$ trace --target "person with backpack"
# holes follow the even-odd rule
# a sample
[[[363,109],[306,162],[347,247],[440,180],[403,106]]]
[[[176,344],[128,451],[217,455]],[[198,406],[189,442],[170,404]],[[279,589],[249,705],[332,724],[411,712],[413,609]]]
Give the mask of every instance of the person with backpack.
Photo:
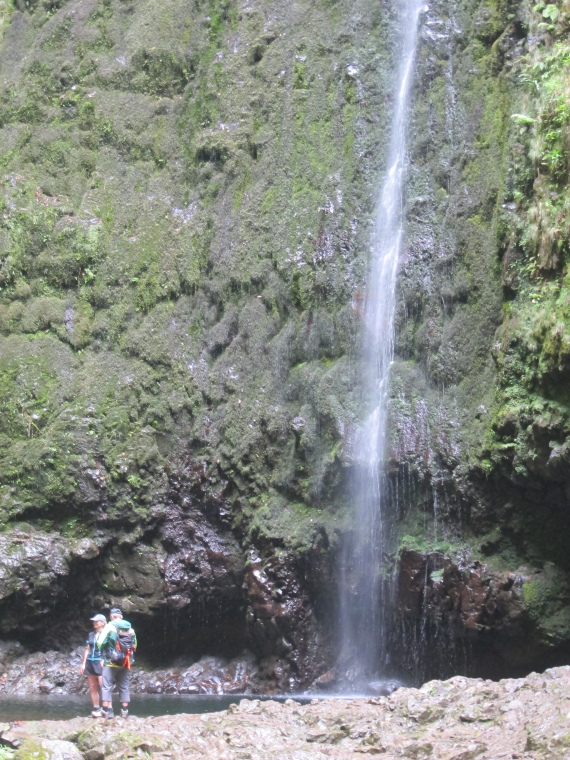
[[[100,702],[100,693],[102,685],[102,654],[96,640],[99,633],[105,626],[107,621],[104,615],[97,614],[90,618],[93,624],[93,630],[89,632],[82,662],[80,670],[81,674],[87,677],[88,685],[93,708],[90,715],[95,718],[102,717]]]
[[[131,666],[134,660],[134,656],[137,646],[137,637],[128,620],[116,619],[100,645],[104,658],[102,685],[102,709],[103,717],[110,719],[114,718],[112,703],[112,694],[115,684],[118,686],[121,705],[120,716],[127,719],[130,700],[129,683]]]

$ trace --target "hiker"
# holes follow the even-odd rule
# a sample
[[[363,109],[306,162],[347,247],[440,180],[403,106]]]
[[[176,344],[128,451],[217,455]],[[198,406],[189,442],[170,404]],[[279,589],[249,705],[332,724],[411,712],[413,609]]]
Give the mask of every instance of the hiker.
[[[121,705],[120,718],[127,718],[130,700],[129,685],[130,671],[137,645],[136,635],[129,621],[121,619],[116,619],[111,626],[107,626],[110,630],[101,644],[101,650],[104,656],[102,691],[102,708],[103,717],[110,719],[114,718],[112,703],[112,693],[116,683],[119,688],[119,694]]]
[[[86,646],[80,670],[81,674],[87,677],[88,685],[93,708],[90,715],[95,718],[102,716],[100,704],[100,694],[102,686],[102,653],[96,642],[98,633],[104,628],[107,622],[105,616],[101,614],[97,614],[90,618],[93,624],[93,629],[88,635]]]

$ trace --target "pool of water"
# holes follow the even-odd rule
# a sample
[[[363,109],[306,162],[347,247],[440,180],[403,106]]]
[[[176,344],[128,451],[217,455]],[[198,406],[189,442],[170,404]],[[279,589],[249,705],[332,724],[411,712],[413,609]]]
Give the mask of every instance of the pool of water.
[[[13,721],[48,720],[65,720],[80,716],[85,717],[90,715],[91,707],[88,697],[71,695],[39,695],[35,696],[0,696],[0,722]],[[129,714],[141,717],[168,715],[185,713],[200,714],[226,710],[230,704],[239,702],[242,698],[257,699],[264,699],[264,697],[245,697],[241,695],[222,696],[196,695],[181,696],[175,695],[138,695],[133,695]],[[115,696],[114,703],[115,713],[119,710],[119,699]],[[295,697],[295,701],[307,703],[310,699]],[[289,696],[273,697],[279,701],[285,701]]]

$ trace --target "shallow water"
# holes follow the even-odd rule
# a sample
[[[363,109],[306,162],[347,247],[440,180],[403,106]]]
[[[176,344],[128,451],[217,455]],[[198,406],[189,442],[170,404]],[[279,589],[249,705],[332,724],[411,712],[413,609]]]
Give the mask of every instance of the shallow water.
[[[91,709],[89,700],[86,696],[66,695],[38,695],[36,696],[0,696],[0,721],[61,720],[89,716]],[[230,704],[238,702],[242,699],[265,699],[259,696],[227,695],[218,696],[206,695],[133,695],[129,714],[140,717],[180,714],[199,714],[226,710]],[[282,702],[291,697],[280,696],[271,698]],[[118,698],[114,699],[114,707],[116,714],[119,709]],[[295,698],[295,701],[308,702],[306,698]]]

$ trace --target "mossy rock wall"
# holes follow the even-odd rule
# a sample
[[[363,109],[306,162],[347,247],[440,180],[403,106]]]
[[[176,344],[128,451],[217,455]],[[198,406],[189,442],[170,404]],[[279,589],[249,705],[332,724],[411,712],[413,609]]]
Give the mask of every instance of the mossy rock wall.
[[[568,54],[568,4],[438,2],[430,5],[419,51],[416,95],[411,127],[411,153],[407,207],[407,250],[400,277],[396,363],[392,380],[392,419],[389,467],[401,521],[400,587],[405,596],[417,582],[413,615],[400,598],[397,626],[404,626],[408,642],[401,654],[420,679],[434,674],[433,668],[502,674],[567,660],[570,650],[570,627],[564,611],[570,598],[568,537],[570,471],[567,466],[568,400],[565,388],[567,270],[567,93],[562,83]],[[438,642],[452,654],[435,663],[432,653]],[[486,577],[477,602],[469,578]],[[464,575],[465,597],[459,602],[453,589]],[[409,570],[410,551],[424,558],[413,572]],[[399,627],[394,641],[404,640]]]
[[[17,569],[5,564],[15,589],[2,597],[2,634],[11,636],[25,616],[29,643],[44,646],[66,634],[71,600],[74,620],[114,601],[173,658],[182,648],[236,650],[246,643],[268,659],[268,676],[287,689],[321,667],[327,655],[326,595],[334,597],[330,555],[344,516],[342,442],[359,409],[356,335],[374,195],[382,167],[396,15],[389,5],[325,0],[287,4],[230,0],[155,1],[87,0],[20,2],[0,4],[0,523],[9,540],[39,542],[56,533],[62,537],[64,557],[53,584],[23,584]],[[96,544],[93,552],[76,558],[72,546],[86,536]]]

